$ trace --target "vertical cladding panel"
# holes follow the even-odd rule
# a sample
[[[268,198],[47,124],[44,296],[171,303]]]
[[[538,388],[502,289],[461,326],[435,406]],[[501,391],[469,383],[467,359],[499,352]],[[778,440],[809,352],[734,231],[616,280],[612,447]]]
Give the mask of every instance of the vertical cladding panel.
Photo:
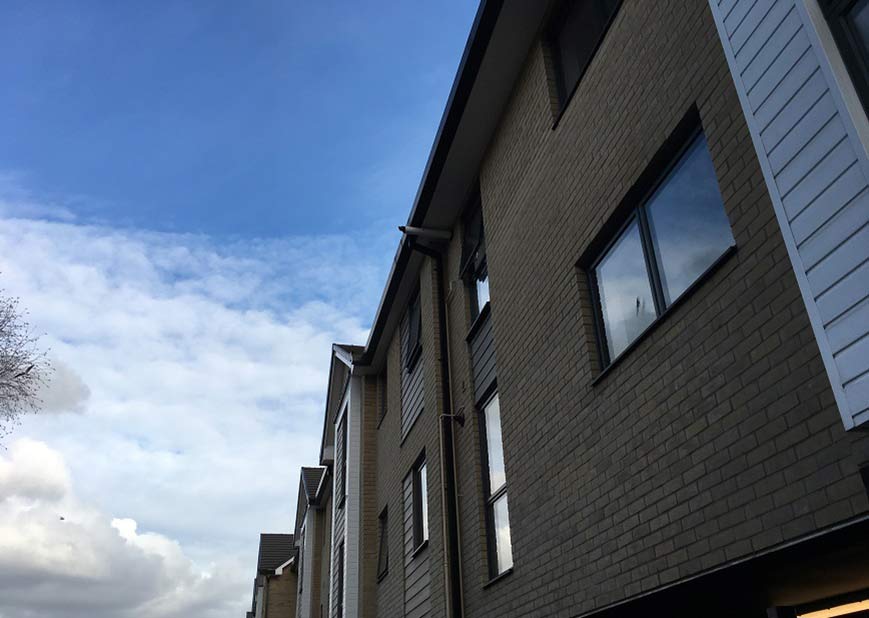
[[[343,508],[346,491],[346,459],[347,432],[346,414],[336,427],[335,452],[335,490],[334,494],[339,510]]]
[[[403,510],[405,586],[405,617],[419,618],[429,615],[431,609],[430,588],[429,549],[427,548],[415,553],[413,534],[413,498],[412,475],[408,474],[404,481],[403,488]]]
[[[342,500],[341,478],[345,475],[346,471],[342,471],[339,462],[343,461],[346,444],[345,415],[336,429],[335,483],[333,494],[334,515],[331,560],[330,596],[331,616],[335,618],[341,618],[338,613],[344,609],[335,601],[345,592],[338,587],[343,585],[343,577],[339,577],[339,571],[342,571],[345,567],[337,550],[345,541],[346,517],[346,500]]]
[[[477,402],[481,399],[494,382],[496,378],[496,363],[493,339],[493,333],[491,311],[483,317],[483,322],[479,325],[469,341],[474,379],[474,395]]]
[[[869,419],[869,322],[869,163],[832,73],[827,56],[805,4],[806,0],[709,0],[781,228],[845,427],[850,429]]]
[[[340,579],[338,575],[339,569],[343,569],[344,565],[339,563],[339,557],[337,549],[344,541],[344,518],[342,509],[337,509],[339,514],[334,523],[332,548],[336,551],[332,551],[331,562],[330,596],[331,616],[334,618],[339,618],[339,607],[336,601],[343,592],[339,590]]]
[[[405,367],[404,353],[407,348],[407,339],[409,335],[408,320],[406,315],[401,324],[402,376],[402,395],[401,412],[402,420],[401,427],[402,439],[407,434],[422,411],[424,406],[424,365],[421,356],[416,362],[410,372]]]

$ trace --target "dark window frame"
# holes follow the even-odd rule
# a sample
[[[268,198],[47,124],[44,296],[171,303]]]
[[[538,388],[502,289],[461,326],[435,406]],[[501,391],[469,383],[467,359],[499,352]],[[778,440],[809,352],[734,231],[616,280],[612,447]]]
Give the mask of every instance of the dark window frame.
[[[385,506],[378,517],[378,526],[380,536],[378,540],[378,552],[377,575],[377,581],[379,582],[385,578],[389,570],[389,553],[388,530],[388,506]]]
[[[477,413],[480,438],[482,480],[483,484],[483,495],[485,510],[487,555],[488,559],[488,573],[491,583],[513,571],[513,565],[503,571],[498,570],[496,530],[494,518],[494,506],[499,499],[507,495],[509,483],[507,481],[505,468],[505,480],[502,486],[493,493],[491,489],[490,474],[489,449],[485,409],[499,394],[496,383],[481,400],[481,404],[477,406]],[[503,445],[503,424],[502,427],[502,453],[504,452]],[[512,554],[512,541],[511,543],[511,556]]]
[[[736,251],[736,240],[717,258],[675,299],[670,304],[666,303],[661,276],[659,271],[646,208],[650,200],[695,143],[704,133],[696,106],[692,106],[673,133],[655,155],[652,161],[617,209],[615,214],[577,263],[585,272],[592,303],[594,335],[600,366],[600,373],[594,381],[595,385],[614,366],[627,355],[670,313],[688,297]],[[596,269],[612,248],[635,221],[638,225],[643,254],[656,312],[655,317],[648,326],[631,341],[612,359],[608,350]]]
[[[378,387],[380,400],[379,401],[378,419],[377,424],[378,430],[388,412],[388,362],[387,365],[384,369],[378,380]]]
[[[481,197],[478,191],[463,215],[462,262],[460,268],[460,276],[464,281],[470,299],[471,319],[472,327],[485,312],[490,303],[490,299],[481,305],[478,293],[478,281],[488,280],[488,262],[486,253],[485,232],[485,227],[482,215],[482,208]]]
[[[623,0],[618,0],[615,7],[607,19],[585,63],[581,68],[574,84],[570,85],[564,83],[564,73],[561,67],[562,63],[561,52],[557,41],[560,30],[559,25],[565,24],[566,16],[577,1],[592,2],[599,3],[603,0],[563,0],[550,17],[545,33],[545,43],[551,55],[555,81],[558,110],[552,129],[555,129],[582,81],[588,69],[595,58],[612,25],[622,8]]]
[[[428,493],[427,462],[424,452],[413,466],[411,471],[412,499],[412,529],[413,555],[417,554],[427,545],[429,538],[429,531],[428,518]],[[425,478],[425,484],[421,481]]]
[[[869,115],[869,49],[864,49],[864,45],[858,37],[849,18],[849,12],[860,2],[865,0],[819,0],[820,6],[859,98],[863,106],[864,111]],[[869,40],[864,44],[869,48]]]
[[[337,618],[343,618],[344,602],[344,591],[345,547],[343,539],[338,546],[337,582],[336,605]]]
[[[421,307],[421,297],[420,292],[418,289],[409,302],[407,310],[407,340],[405,344],[404,355],[404,363],[405,369],[409,374],[413,371],[421,355],[422,350],[421,333],[422,328]]]

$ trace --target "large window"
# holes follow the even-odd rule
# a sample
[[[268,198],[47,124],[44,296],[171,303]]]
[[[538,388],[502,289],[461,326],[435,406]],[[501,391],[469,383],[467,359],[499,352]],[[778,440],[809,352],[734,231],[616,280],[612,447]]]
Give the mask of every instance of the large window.
[[[821,4],[831,30],[865,109],[869,113],[869,0],[821,0]]]
[[[467,283],[471,298],[472,318],[476,318],[489,302],[489,285],[485,241],[480,201],[478,197],[465,217],[462,253],[462,275]]]
[[[407,327],[406,339],[404,349],[404,363],[407,371],[412,371],[421,353],[421,314],[420,295],[418,290],[408,306],[407,315]]]
[[[592,266],[590,272],[592,289],[597,299],[597,322],[601,343],[601,355],[605,365],[617,357],[658,317],[677,300],[735,243],[724,208],[712,162],[704,135],[700,133],[693,138],[645,201],[629,215],[628,220]]]
[[[428,508],[427,493],[427,471],[425,459],[423,457],[414,467],[412,474],[412,496],[413,500],[412,511],[413,537],[413,544],[415,549],[420,548],[429,538]]]
[[[379,517],[379,546],[378,557],[377,574],[378,580],[382,579],[388,572],[389,553],[388,536],[388,509],[384,508]]]
[[[513,565],[512,549],[507,494],[507,488],[502,441],[499,398],[496,393],[484,406],[481,419],[483,427],[483,448],[487,509],[490,576],[495,577],[509,570]]]
[[[553,56],[560,107],[564,107],[572,94],[592,59],[621,3],[621,0],[565,0],[552,19],[549,36],[549,43]]]

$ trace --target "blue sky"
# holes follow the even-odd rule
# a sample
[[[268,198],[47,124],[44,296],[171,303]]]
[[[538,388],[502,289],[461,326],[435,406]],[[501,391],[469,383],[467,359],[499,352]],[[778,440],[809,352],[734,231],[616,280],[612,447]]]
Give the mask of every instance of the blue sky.
[[[330,232],[337,227],[364,228],[373,223],[405,219],[476,8],[471,2],[262,2],[4,2],[0,24],[0,169],[20,171],[34,188],[59,197],[79,217],[159,230],[203,232],[214,235],[269,236]]]
[[[0,256],[0,290],[20,299],[55,368],[39,415],[27,417],[0,448],[0,618],[228,618],[241,615],[249,602],[259,532],[292,530],[299,466],[317,463],[330,345],[334,341],[364,344],[398,240],[397,226],[407,218],[476,7],[473,3],[83,2],[5,2],[0,5]]]

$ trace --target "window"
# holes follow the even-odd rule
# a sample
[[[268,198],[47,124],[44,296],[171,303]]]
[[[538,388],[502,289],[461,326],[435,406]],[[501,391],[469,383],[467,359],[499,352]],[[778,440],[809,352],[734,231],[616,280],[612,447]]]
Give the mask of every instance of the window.
[[[344,568],[345,564],[344,555],[344,542],[342,541],[338,546],[336,570],[337,574],[336,580],[337,584],[336,597],[336,614],[338,618],[343,618],[344,583]]]
[[[648,198],[630,214],[629,219],[590,269],[591,287],[597,301],[597,321],[603,365],[607,365],[622,353],[658,317],[687,291],[735,243],[724,208],[704,134],[700,133],[693,138]]]
[[[488,274],[482,216],[479,195],[465,217],[464,228],[462,265],[461,269],[462,275],[468,285],[471,298],[472,318],[476,318],[489,302],[489,289]]]
[[[388,540],[388,509],[384,508],[379,517],[379,546],[377,572],[378,580],[382,579],[388,572],[389,551]]]
[[[421,353],[421,314],[420,295],[418,290],[409,304],[408,308],[406,334],[407,338],[405,344],[404,355],[405,367],[408,372],[412,371]]]
[[[500,414],[499,398],[497,392],[485,405],[481,414],[484,464],[485,476],[484,483],[487,501],[487,511],[490,576],[495,577],[509,570],[513,565],[512,548],[507,495],[507,487],[504,461]]]
[[[566,0],[553,17],[550,28],[549,43],[553,56],[560,108],[564,108],[591,61],[621,3],[621,0]]]
[[[338,428],[336,439],[336,470],[335,474],[336,478],[336,490],[339,509],[344,504],[346,496],[346,467],[347,435],[347,416],[348,410],[345,408],[342,418]]]
[[[413,542],[415,550],[419,548],[429,539],[428,509],[427,498],[427,472],[425,459],[423,458],[418,462],[413,471],[412,484],[413,504],[412,508],[413,524]]]
[[[836,42],[865,110],[869,113],[869,0],[820,0],[821,6]]]
[[[379,379],[379,409],[378,426],[386,416],[388,410],[387,403],[387,396],[388,392],[387,387],[388,383],[387,380],[388,370],[385,368]]]

